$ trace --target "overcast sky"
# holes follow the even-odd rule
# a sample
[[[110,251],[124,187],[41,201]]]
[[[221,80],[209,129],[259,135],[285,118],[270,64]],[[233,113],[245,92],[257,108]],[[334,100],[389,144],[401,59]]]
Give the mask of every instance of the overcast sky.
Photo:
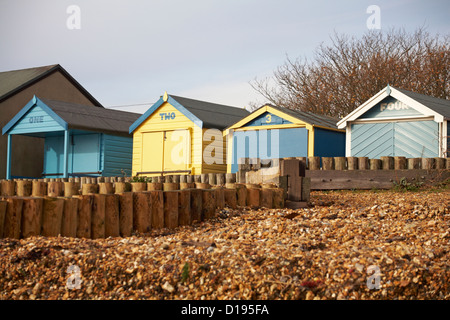
[[[250,102],[265,102],[248,83],[254,79],[268,76],[289,57],[311,57],[315,48],[322,42],[327,43],[334,32],[360,36],[368,30],[367,21],[372,14],[366,12],[370,4],[380,7],[380,30],[404,27],[408,32],[425,25],[430,33],[450,34],[450,0],[400,0],[378,1],[346,0],[342,1],[302,0],[163,0],[0,0],[0,72],[59,63],[97,99],[106,107],[126,106],[118,109],[143,113],[166,91],[170,94],[240,107],[248,106]],[[79,15],[68,9],[72,5],[79,7]]]

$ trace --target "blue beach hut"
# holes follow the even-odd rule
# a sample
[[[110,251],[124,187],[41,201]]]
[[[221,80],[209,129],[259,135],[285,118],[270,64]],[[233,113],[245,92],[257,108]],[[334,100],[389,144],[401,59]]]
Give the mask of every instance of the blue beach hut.
[[[13,117],[2,130],[2,134],[7,136],[7,169],[6,175],[7,179],[16,178],[11,176],[11,166],[21,159],[11,159],[11,146],[14,142],[13,135],[26,135],[45,139],[43,177],[58,178],[66,178],[70,176],[112,176],[131,175],[132,163],[132,137],[128,132],[129,126],[139,118],[140,114],[101,108],[97,108],[66,102],[43,99],[34,96],[32,100]]]

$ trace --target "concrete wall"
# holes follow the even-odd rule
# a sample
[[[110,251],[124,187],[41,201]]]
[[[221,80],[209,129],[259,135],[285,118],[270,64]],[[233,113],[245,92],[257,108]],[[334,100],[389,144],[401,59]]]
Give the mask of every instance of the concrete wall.
[[[64,101],[94,106],[90,100],[61,73],[58,71],[51,74],[0,103],[0,128],[3,128],[35,95],[40,98],[44,98]],[[43,169],[44,147],[44,139],[22,136],[12,136],[12,176],[40,177]],[[0,179],[6,178],[6,164],[7,136],[0,136]]]

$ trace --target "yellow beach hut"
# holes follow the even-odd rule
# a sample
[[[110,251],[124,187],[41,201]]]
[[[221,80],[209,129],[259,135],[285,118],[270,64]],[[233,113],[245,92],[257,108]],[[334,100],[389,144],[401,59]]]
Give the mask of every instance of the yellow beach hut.
[[[166,93],[129,127],[129,132],[133,134],[133,149],[132,172],[133,176],[154,176],[164,174],[184,174],[225,173],[227,169],[226,162],[226,142],[221,131],[249,114],[245,109],[171,95]]]

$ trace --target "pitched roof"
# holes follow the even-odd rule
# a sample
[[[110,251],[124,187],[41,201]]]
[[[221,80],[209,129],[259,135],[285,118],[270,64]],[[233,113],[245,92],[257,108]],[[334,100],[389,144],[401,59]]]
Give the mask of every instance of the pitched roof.
[[[60,72],[76,87],[97,107],[104,107],[84,88],[62,67],[58,64],[54,65],[51,65],[31,68],[1,72],[0,73],[0,102],[28,87],[51,74],[58,71]]]
[[[92,131],[122,135],[129,135],[128,130],[130,125],[139,118],[141,114],[103,108],[95,108],[88,106],[60,101],[45,99],[34,97],[3,129],[3,134],[9,131],[30,110],[37,105],[42,107],[55,118],[68,129],[74,129]]]
[[[417,110],[425,116],[432,116],[436,122],[441,122],[445,119],[450,119],[450,100],[442,99],[401,89],[396,88],[388,85],[373,96],[338,122],[337,124],[339,128],[345,128],[348,122],[354,121],[363,115],[367,111],[387,97],[391,96],[400,101]]]
[[[339,120],[339,119],[331,117],[324,115],[320,115],[309,112],[302,111],[289,109],[282,107],[275,106],[271,105],[267,105],[273,108],[289,115],[309,124],[319,126],[326,127],[332,129],[338,129],[336,124]]]
[[[439,98],[434,97],[409,91],[402,89],[397,88],[397,90],[422,104],[447,118],[450,118],[450,100]]]
[[[235,107],[203,101],[182,97],[172,95],[170,96],[182,105],[203,122],[203,126],[209,128],[213,128],[222,129],[241,119],[249,114],[249,111],[242,108]]]
[[[141,116],[141,114],[103,108],[93,108],[90,106],[80,105],[78,104],[46,99],[40,99],[60,117],[67,123],[69,128],[76,129],[105,132],[125,134],[128,134],[129,126]]]
[[[136,129],[160,107],[164,102],[168,102],[182,113],[193,122],[202,128],[223,129],[235,122],[250,114],[246,109],[224,105],[203,101],[172,95],[167,95],[167,93],[162,97],[153,105],[134,123],[130,126],[129,131],[131,133]]]

